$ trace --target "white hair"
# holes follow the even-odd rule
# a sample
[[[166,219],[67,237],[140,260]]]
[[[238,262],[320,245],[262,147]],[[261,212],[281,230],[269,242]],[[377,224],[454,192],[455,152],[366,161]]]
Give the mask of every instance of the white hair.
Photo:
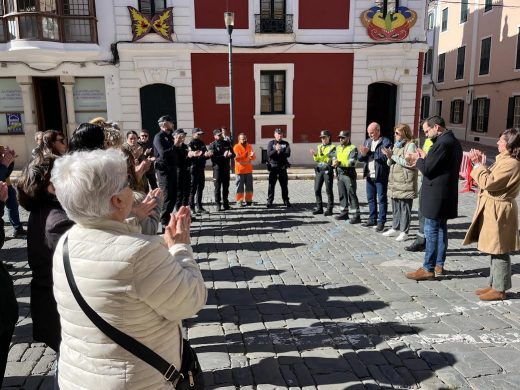
[[[126,160],[121,151],[114,149],[104,150],[99,149],[92,151],[80,151],[57,159],[52,170],[51,179],[57,198],[71,220],[77,223],[85,222],[98,218],[107,218],[113,210],[111,202],[111,197],[124,189],[128,181]]]

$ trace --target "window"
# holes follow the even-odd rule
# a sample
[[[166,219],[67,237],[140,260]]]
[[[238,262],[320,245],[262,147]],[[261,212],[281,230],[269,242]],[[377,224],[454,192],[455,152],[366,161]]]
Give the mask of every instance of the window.
[[[492,10],[493,5],[492,4],[492,0],[485,0],[484,11],[484,12],[488,12],[488,11]]]
[[[471,130],[477,132],[487,132],[488,128],[490,101],[488,98],[479,98],[474,100],[473,101],[472,123]]]
[[[146,15],[149,16],[153,16],[160,13],[165,9],[166,9],[166,0],[139,0],[138,2],[138,6],[141,13]]]
[[[420,113],[421,119],[424,119],[429,117],[430,103],[430,96],[426,95],[423,95],[421,99],[421,111]]]
[[[428,30],[430,30],[434,28],[434,13],[432,12],[431,11],[428,15]]]
[[[445,61],[445,53],[439,55],[438,67],[438,71],[437,80],[439,83],[444,82]]]
[[[484,75],[489,74],[490,61],[491,41],[491,37],[489,37],[482,40],[481,46],[479,75]]]
[[[433,52],[431,48],[426,52],[424,66],[424,70],[423,74],[426,75],[430,75],[432,71]]]
[[[506,128],[510,128],[514,127],[516,128],[520,128],[520,96],[509,97],[508,112],[508,114]]]
[[[459,124],[463,123],[464,105],[464,100],[460,99],[456,99],[458,100],[453,100],[451,104],[450,115],[450,122],[454,124]]]
[[[446,8],[442,10],[442,18],[441,31],[443,32],[447,30],[448,22],[448,8]]]
[[[457,55],[456,75],[455,79],[459,80],[464,78],[465,55],[465,48],[464,46],[457,49]]]
[[[443,104],[442,100],[438,100],[437,102],[436,100],[436,115],[438,115],[442,117],[442,110]]]
[[[516,64],[515,69],[520,69],[520,28],[518,29],[517,40],[516,57]]]
[[[94,5],[94,0],[17,0],[0,0],[0,15],[9,14],[7,18],[0,19],[0,42],[4,42],[10,39],[46,40],[50,41],[95,43],[97,40],[96,19]]]
[[[285,114],[285,71],[263,71],[260,73],[261,77],[260,93],[261,97],[261,114]]]
[[[464,23],[465,22],[468,20],[468,15],[469,9],[468,0],[461,0],[461,8],[460,23]]]
[[[255,32],[264,33],[281,33],[292,32],[292,15],[286,15],[286,7],[285,0],[260,0],[260,14],[254,16],[256,17],[255,24]]]

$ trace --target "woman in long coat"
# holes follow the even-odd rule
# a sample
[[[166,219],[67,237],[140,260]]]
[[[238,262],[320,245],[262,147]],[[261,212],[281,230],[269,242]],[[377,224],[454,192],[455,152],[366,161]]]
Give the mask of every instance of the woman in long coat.
[[[482,164],[483,153],[475,149],[470,151],[470,158],[474,166],[471,175],[480,188],[476,210],[463,244],[467,245],[476,241],[478,250],[491,255],[491,264],[489,286],[484,288],[477,289],[476,293],[480,299],[486,301],[506,299],[506,290],[511,289],[511,261],[509,253],[520,249],[520,242],[518,230],[518,209],[516,199],[520,190],[520,131],[516,129],[508,129],[502,133],[497,143],[499,153],[494,164],[488,168]]]

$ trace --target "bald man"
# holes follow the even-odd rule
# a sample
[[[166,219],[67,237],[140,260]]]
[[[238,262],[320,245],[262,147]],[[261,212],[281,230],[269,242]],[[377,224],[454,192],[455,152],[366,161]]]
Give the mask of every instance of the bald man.
[[[369,208],[369,219],[361,226],[368,227],[373,227],[378,232],[382,232],[386,223],[387,205],[387,190],[389,174],[389,167],[387,164],[387,157],[382,153],[383,148],[391,149],[393,145],[390,139],[381,136],[380,124],[373,122],[368,125],[367,130],[368,137],[364,144],[358,147],[359,155],[358,161],[365,162],[364,173],[366,180],[366,191]]]

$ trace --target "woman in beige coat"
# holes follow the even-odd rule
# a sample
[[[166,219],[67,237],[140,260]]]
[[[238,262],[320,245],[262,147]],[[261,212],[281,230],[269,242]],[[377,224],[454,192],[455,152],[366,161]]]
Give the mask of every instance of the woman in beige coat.
[[[470,158],[474,166],[471,175],[480,188],[477,206],[473,219],[465,238],[463,245],[478,242],[477,249],[491,255],[491,266],[489,283],[488,287],[477,289],[476,293],[482,301],[504,300],[506,296],[505,291],[511,288],[511,261],[509,253],[520,249],[520,241],[518,231],[518,211],[516,199],[520,190],[520,131],[516,129],[508,129],[502,133],[497,143],[499,153],[494,164],[488,168],[482,164],[483,156],[482,152],[474,149],[470,151]]]
[[[190,245],[190,214],[188,208],[183,207],[172,217],[163,237],[143,235],[136,219],[127,219],[135,201],[129,185],[126,162],[122,153],[114,149],[75,153],[62,157],[55,162],[51,178],[57,198],[71,220],[77,223],[67,232],[71,269],[80,292],[88,304],[107,322],[145,345],[180,369],[182,352],[182,320],[196,314],[206,303],[207,291]],[[150,390],[171,389],[171,383],[164,380],[161,373],[114,342],[93,324],[79,306],[70,289],[64,270],[62,237],[56,248],[53,259],[54,294],[60,316],[62,341],[60,346],[59,373],[59,386],[61,390]]]

